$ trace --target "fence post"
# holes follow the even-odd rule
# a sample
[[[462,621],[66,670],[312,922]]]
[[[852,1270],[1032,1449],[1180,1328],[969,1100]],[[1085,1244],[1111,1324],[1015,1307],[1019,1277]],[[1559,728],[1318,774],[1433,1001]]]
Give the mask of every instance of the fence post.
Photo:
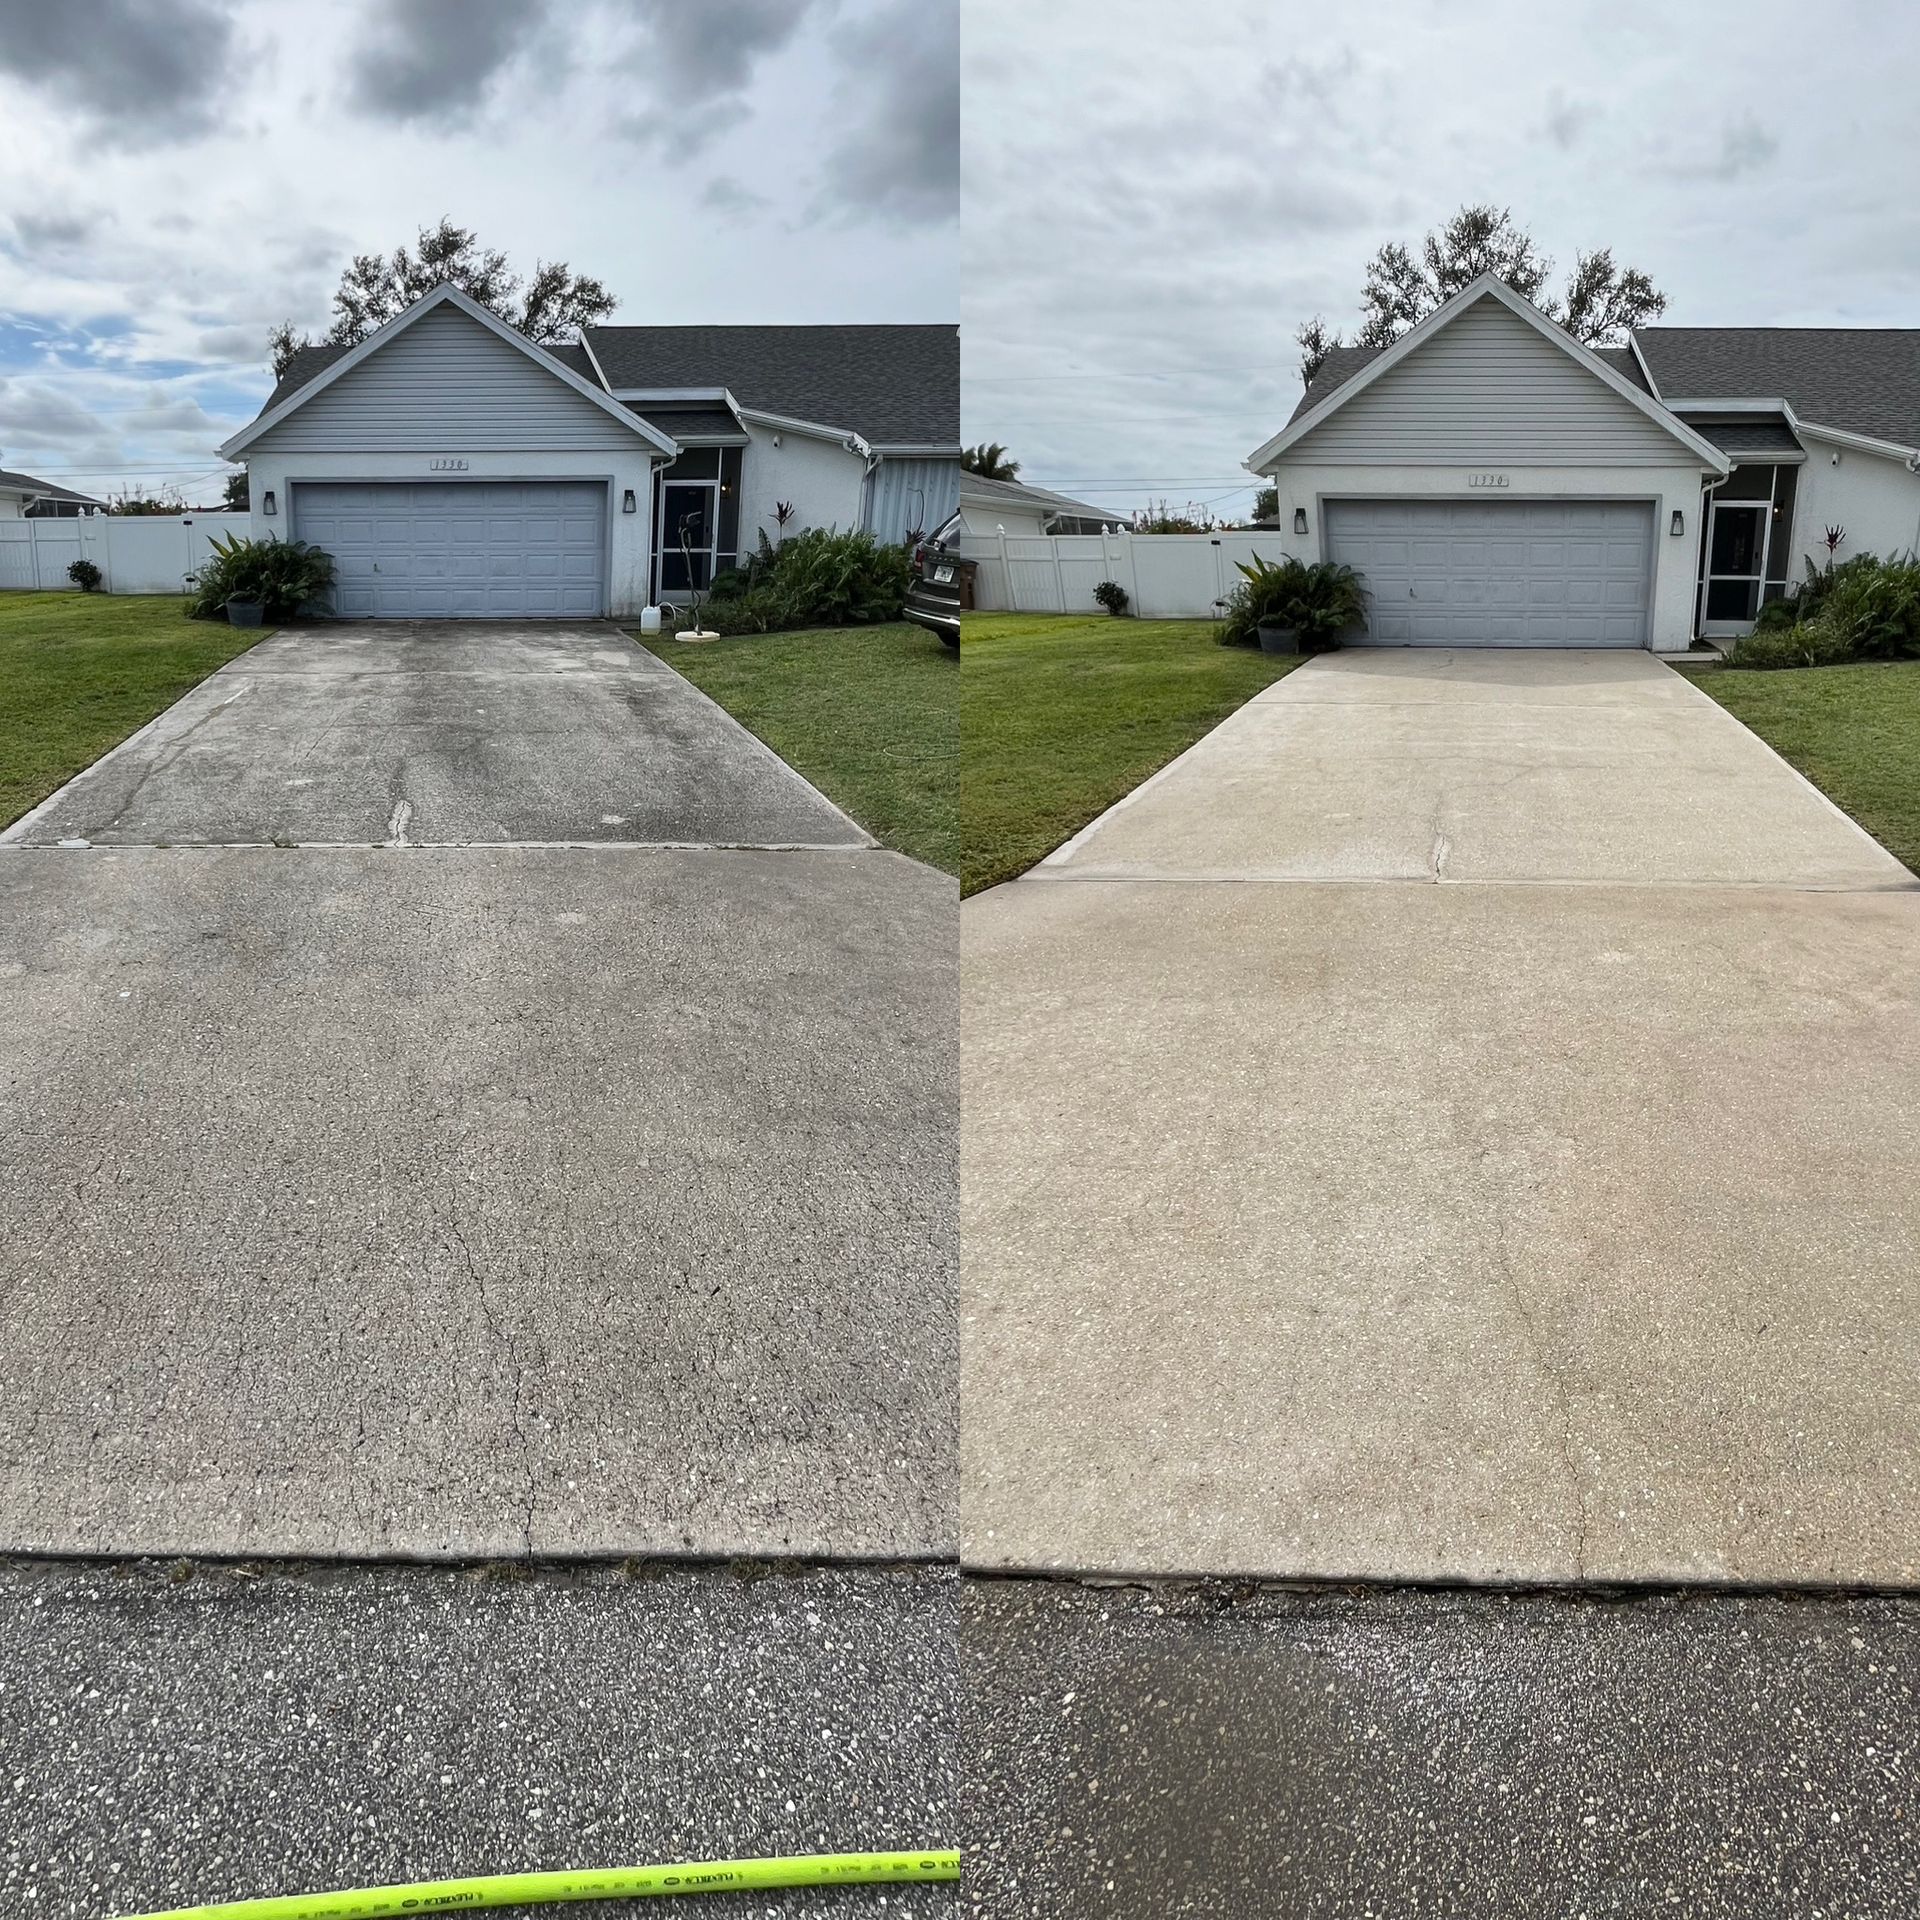
[[[1007,547],[1007,537],[1003,524],[996,524],[996,536],[1001,574],[1009,611],[1021,611],[1018,594],[1011,571]]]

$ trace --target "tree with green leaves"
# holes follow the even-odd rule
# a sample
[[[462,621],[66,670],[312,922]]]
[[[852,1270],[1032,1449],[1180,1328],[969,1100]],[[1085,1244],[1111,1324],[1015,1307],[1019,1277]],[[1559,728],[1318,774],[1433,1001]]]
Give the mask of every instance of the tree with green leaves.
[[[227,510],[246,513],[250,507],[249,481],[246,470],[242,469],[228,476],[225,483],[224,504]]]
[[[961,456],[962,471],[987,479],[1006,481],[1015,481],[1020,470],[1020,462],[1007,458],[1007,450],[1001,443],[994,442],[963,449]]]
[[[420,228],[414,248],[398,245],[389,256],[377,253],[354,255],[333,295],[334,320],[325,337],[327,344],[352,345],[368,337],[441,282],[449,281],[535,342],[550,343],[575,339],[580,328],[605,318],[617,303],[599,280],[572,273],[566,262],[537,262],[532,277],[523,281],[500,251],[481,247],[476,234],[444,217],[435,228]],[[276,377],[282,377],[294,353],[312,341],[296,333],[289,320],[271,331],[269,342]]]
[[[1580,342],[1589,346],[1621,342],[1629,331],[1664,312],[1668,301],[1641,269],[1617,266],[1610,248],[1578,253],[1560,296],[1547,290],[1554,264],[1513,221],[1510,210],[1484,204],[1465,206],[1421,241],[1417,252],[1395,241],[1383,245],[1368,263],[1361,303],[1363,320],[1352,344],[1376,349],[1390,344],[1483,273],[1494,274]],[[1297,331],[1303,380],[1310,384],[1332,350],[1348,344],[1317,314]]]
[[[1256,493],[1253,508],[1253,519],[1258,520],[1271,520],[1278,517],[1278,496],[1277,485],[1260,488]]]

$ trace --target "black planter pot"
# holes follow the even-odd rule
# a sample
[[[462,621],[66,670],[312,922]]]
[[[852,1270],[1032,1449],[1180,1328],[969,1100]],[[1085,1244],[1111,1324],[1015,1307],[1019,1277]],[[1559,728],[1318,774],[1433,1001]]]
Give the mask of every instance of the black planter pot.
[[[235,598],[226,602],[226,610],[230,625],[236,628],[259,628],[263,623],[263,605],[261,601]]]
[[[1256,629],[1261,650],[1270,654],[1293,654],[1303,651],[1303,641],[1297,629],[1270,622],[1260,622]]]

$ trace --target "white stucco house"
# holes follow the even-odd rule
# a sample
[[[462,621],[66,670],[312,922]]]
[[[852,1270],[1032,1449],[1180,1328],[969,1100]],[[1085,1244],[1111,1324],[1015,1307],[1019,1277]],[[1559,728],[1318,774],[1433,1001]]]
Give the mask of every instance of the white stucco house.
[[[104,502],[27,474],[0,469],[0,519],[75,517],[85,512],[103,510]]]
[[[1837,556],[1920,549],[1920,330],[1647,327],[1622,346],[1588,350],[1493,276],[1482,276],[1386,349],[1336,348],[1308,387],[1290,421],[1245,462],[1278,489],[1278,542],[1301,558],[1345,561],[1366,577],[1370,644],[1689,648],[1694,638],[1738,635],[1802,574],[1805,558],[1826,561],[1828,528],[1843,530]]]
[[[302,348],[256,418],[219,449],[248,468],[252,533],[311,541],[335,557],[335,610],[345,617],[631,617],[647,604],[683,600],[756,543],[813,527],[867,528],[883,541],[901,541],[940,524],[959,498],[958,333],[954,326],[598,326],[570,345],[538,346],[452,285],[442,284],[359,345]]]
[[[973,473],[963,473],[958,484],[962,534],[988,536],[1003,532],[1010,536],[1075,535],[1100,532],[1103,527],[1121,528],[1127,517],[1117,508],[1104,509],[1043,488],[1016,481],[989,479]]]

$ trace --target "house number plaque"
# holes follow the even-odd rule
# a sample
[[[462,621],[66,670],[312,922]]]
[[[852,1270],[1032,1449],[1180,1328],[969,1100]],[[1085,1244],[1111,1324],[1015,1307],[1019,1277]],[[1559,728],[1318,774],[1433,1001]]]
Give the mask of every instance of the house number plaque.
[[[1506,473],[1490,472],[1471,473],[1467,476],[1469,488],[1506,488],[1509,483],[1509,477]]]
[[[430,460],[430,471],[464,471],[468,469],[468,460],[463,457],[435,457]]]

